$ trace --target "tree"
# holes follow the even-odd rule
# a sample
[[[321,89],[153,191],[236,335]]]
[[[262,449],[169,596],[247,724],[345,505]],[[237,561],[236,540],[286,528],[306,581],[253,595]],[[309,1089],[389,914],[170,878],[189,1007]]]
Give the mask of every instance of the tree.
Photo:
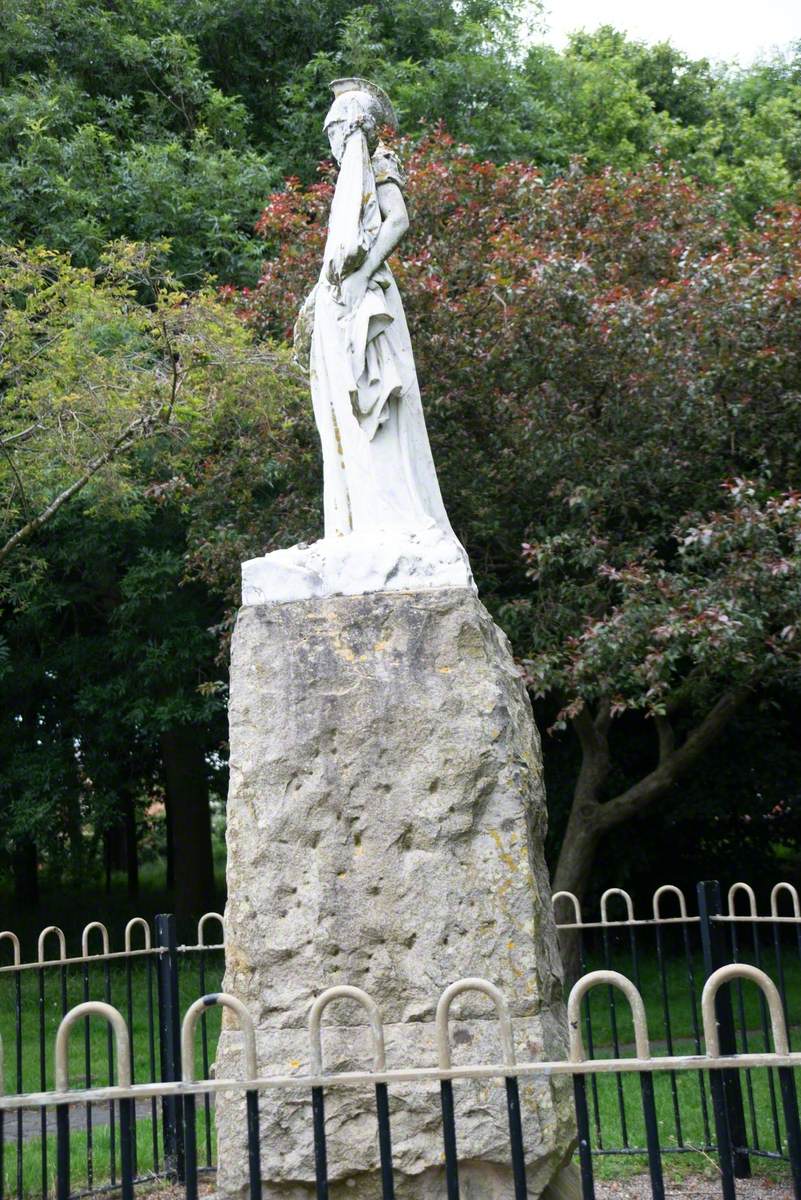
[[[526,128],[529,140],[517,150],[546,169],[565,171],[572,156],[581,155],[589,167],[641,167],[661,154],[681,163],[692,177],[726,191],[734,214],[749,222],[762,207],[799,196],[799,81],[798,48],[746,69],[717,67],[713,70],[706,59],[692,60],[665,42],[650,46],[633,40],[609,26],[600,26],[594,33],[574,33],[564,53],[533,43],[521,68],[530,96]]]
[[[582,155],[590,166],[642,166],[663,148],[701,179],[731,188],[732,205],[748,221],[761,204],[795,195],[799,176],[799,75],[797,50],[744,71],[711,69],[706,60],[691,60],[665,43],[650,48],[605,25],[592,34],[577,34],[563,53],[537,42],[530,15],[537,6],[482,0],[374,0],[225,1],[221,3],[124,0],[86,7],[75,0],[3,0],[0,31],[0,240],[68,252],[77,265],[94,266],[104,245],[119,237],[142,242],[170,238],[169,262],[186,286],[198,286],[209,271],[225,282],[248,286],[257,280],[260,248],[251,230],[268,192],[288,173],[313,181],[332,77],[364,73],[389,89],[407,132],[443,119],[453,134],[493,161],[527,158],[549,174],[568,170],[572,156]]]
[[[717,190],[693,185],[674,166],[655,164],[636,172],[571,173],[548,184],[530,165],[483,162],[440,132],[410,152],[408,160],[412,228],[394,265],[409,314],[431,437],[449,512],[470,553],[483,592],[512,637],[535,693],[558,703],[557,727],[572,726],[582,751],[571,811],[555,875],[556,886],[584,895],[602,834],[670,795],[673,783],[689,773],[754,691],[772,681],[797,680],[801,518],[796,487],[799,473],[798,398],[801,393],[801,210],[788,205],[762,215],[752,233],[744,233]],[[243,300],[246,318],[274,336],[285,336],[319,261],[331,186],[325,182],[306,190],[294,185],[272,197],[258,225],[270,252],[258,291]],[[626,711],[639,714],[653,754],[634,778],[612,759],[609,734],[615,720]]]
[[[139,242],[170,238],[169,262],[186,286],[197,286],[209,271],[225,282],[250,283],[257,278],[260,249],[251,228],[268,192],[287,171],[313,176],[331,77],[363,68],[398,82],[400,105],[413,123],[421,115],[465,113],[474,136],[485,127],[502,154],[515,143],[503,135],[511,68],[510,50],[518,5],[500,8],[489,0],[473,0],[457,5],[448,0],[395,0],[394,4],[328,0],[323,4],[261,0],[219,3],[122,0],[112,6],[4,0],[0,36],[0,183],[5,199],[0,216],[0,240],[40,244],[70,254],[77,265],[94,265],[104,244],[122,236]]]
[[[584,895],[600,840],[607,834],[669,796],[674,784],[691,773],[743,705],[764,685],[796,682],[801,648],[797,616],[801,590],[801,493],[759,496],[757,487],[741,479],[728,484],[731,505],[700,520],[695,513],[672,530],[672,543],[659,558],[655,552],[617,568],[602,554],[596,570],[612,586],[602,617],[587,616],[581,633],[566,638],[555,655],[550,648],[526,664],[535,692],[554,689],[571,698],[559,714],[559,722],[571,721],[581,744],[582,764],[554,881],[555,888]],[[651,720],[658,749],[656,762],[643,776],[609,797],[612,774],[609,734],[612,719],[630,709],[644,711]],[[525,550],[534,579],[555,568],[553,540]]]
[[[200,345],[208,355],[207,335],[201,344],[198,335],[210,331],[207,313],[205,326],[192,319],[204,311],[203,298],[184,310],[185,297],[170,280],[159,281],[150,256],[133,246],[120,245],[105,255],[99,280],[90,270],[73,267],[68,257],[48,251],[5,248],[0,253],[0,297],[5,335],[2,377],[3,410],[0,420],[0,484],[8,498],[0,529],[0,563],[40,530],[103,469],[119,462],[137,441],[170,429],[185,398],[180,394],[198,361]],[[147,288],[154,300],[145,304],[136,296],[136,287]]]
[[[519,44],[530,31],[525,25],[525,9],[518,0],[499,6],[491,0],[473,0],[457,5],[445,0],[408,3],[356,5],[342,20],[334,45],[321,47],[285,86],[281,125],[290,173],[311,181],[319,157],[322,122],[330,100],[327,86],[332,78],[359,73],[373,79],[389,92],[403,128],[409,130],[441,120],[457,135],[480,147],[481,152],[497,160],[528,152],[531,142],[529,123],[531,99],[525,78],[518,69]]]
[[[98,96],[84,90],[87,83],[63,47],[58,72],[35,56],[0,90],[0,179],[7,201],[0,216],[0,238],[11,243],[24,241],[69,253],[76,265],[95,265],[106,242],[120,237],[152,241],[169,236],[171,264],[187,284],[198,285],[209,270],[246,282],[258,268],[251,228],[266,191],[278,176],[269,155],[248,140],[249,116],[241,101],[213,89],[189,43],[176,38],[156,38],[142,48],[139,72],[122,69]],[[116,53],[132,52],[132,34],[117,41]],[[99,51],[93,88],[97,90],[105,73]],[[66,12],[69,6],[59,6],[50,12]],[[25,40],[17,51],[25,59]],[[142,83],[148,90],[139,104]]]
[[[8,250],[0,277],[5,305],[4,454],[0,461],[0,478],[7,500],[0,528],[6,550],[0,565],[0,600],[7,667],[0,683],[0,804],[22,891],[35,855],[79,876],[90,867],[102,831],[117,825],[162,775],[174,837],[177,904],[180,914],[196,912],[212,899],[209,786],[225,772],[219,752],[225,738],[225,673],[218,662],[220,622],[225,618],[225,599],[188,573],[187,546],[191,501],[215,448],[237,441],[238,431],[259,429],[263,461],[282,431],[270,432],[277,396],[298,387],[287,357],[258,345],[233,310],[210,289],[187,296],[146,248],[127,245],[110,248],[97,275],[45,251]],[[148,424],[134,436],[119,437],[144,415]]]

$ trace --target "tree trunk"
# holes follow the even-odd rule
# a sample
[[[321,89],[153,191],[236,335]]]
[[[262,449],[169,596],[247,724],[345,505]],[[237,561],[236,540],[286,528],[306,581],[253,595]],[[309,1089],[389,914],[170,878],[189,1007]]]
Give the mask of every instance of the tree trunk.
[[[134,791],[130,788],[126,788],[124,798],[125,859],[127,876],[127,894],[130,899],[137,899],[139,894],[138,832],[137,828],[135,798]]]
[[[168,822],[173,841],[176,915],[185,923],[190,919],[195,919],[214,905],[214,882],[208,783],[203,741],[200,729],[192,725],[172,729],[161,735],[160,744],[164,774]]]
[[[590,883],[597,848],[604,834],[645,811],[658,800],[665,797],[676,782],[693,768],[708,748],[714,743],[751,692],[745,686],[723,694],[678,748],[675,743],[672,727],[666,716],[657,716],[654,721],[659,745],[658,763],[652,771],[613,799],[600,802],[609,771],[610,762],[607,736],[611,709],[602,703],[595,718],[585,706],[573,719],[573,726],[582,747],[582,762],[568,822],[553,881],[553,892],[569,891],[582,903]],[[573,983],[580,971],[579,937],[576,931],[566,930],[559,935],[566,982]],[[565,908],[560,908],[560,919],[564,921]]]
[[[85,877],[86,863],[86,847],[80,800],[78,794],[73,794],[68,802],[66,816],[65,829],[70,845],[69,873],[74,879],[81,880]]]
[[[175,887],[175,862],[174,845],[172,821],[172,814],[165,795],[165,847],[166,863],[165,880],[166,888],[169,892],[173,892]]]
[[[15,901],[18,905],[28,907],[38,905],[40,897],[38,871],[38,854],[36,844],[29,838],[24,838],[14,844],[12,855],[12,866],[14,881],[14,889]]]
[[[581,905],[590,884],[595,857],[601,834],[595,819],[597,803],[577,798],[573,802],[552,885],[554,893],[564,891],[574,894]],[[566,984],[569,988],[581,975],[581,950],[579,934],[576,930],[566,929],[559,932],[559,942]],[[570,902],[562,900],[558,910],[558,919],[564,923],[575,923],[574,908]]]
[[[586,895],[591,879],[595,856],[601,837],[601,831],[597,824],[592,806],[573,802],[552,886],[554,892],[564,891],[573,893],[581,904]]]
[[[572,726],[581,745],[582,759],[569,816],[552,885],[554,892],[564,891],[573,893],[581,905],[590,882],[595,856],[601,835],[599,798],[608,777],[610,762],[607,733],[611,717],[609,705],[602,704],[594,717],[586,707],[572,719]],[[579,934],[574,930],[564,930],[558,935],[566,983],[569,987],[581,974]],[[559,918],[574,922],[573,907],[563,900]]]
[[[125,851],[124,838],[125,832],[124,825],[120,820],[103,831],[103,838],[105,877],[105,888],[106,894],[110,894],[112,887],[112,879],[113,873],[119,871],[123,868],[125,859]]]

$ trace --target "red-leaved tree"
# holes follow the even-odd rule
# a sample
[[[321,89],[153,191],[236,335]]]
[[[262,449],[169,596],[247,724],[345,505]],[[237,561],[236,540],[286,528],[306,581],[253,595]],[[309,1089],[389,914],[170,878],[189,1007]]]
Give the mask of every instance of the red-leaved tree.
[[[801,208],[788,206],[766,214],[748,232],[729,224],[721,195],[690,183],[673,165],[659,162],[637,173],[571,171],[548,184],[526,163],[482,163],[438,129],[416,146],[405,145],[411,228],[392,263],[409,317],[431,440],[449,513],[469,551],[483,593],[512,636],[534,692],[556,701],[558,727],[573,726],[583,754],[554,885],[584,895],[599,842],[608,832],[662,799],[692,770],[740,706],[764,683],[796,678],[801,640],[801,504],[797,493],[801,444]],[[269,254],[259,288],[242,302],[244,315],[272,336],[289,339],[296,311],[318,271],[332,189],[326,178],[304,191],[294,182],[270,198],[258,224]],[[633,708],[653,730],[653,760],[638,778],[625,778],[612,761],[609,736],[615,716]]]

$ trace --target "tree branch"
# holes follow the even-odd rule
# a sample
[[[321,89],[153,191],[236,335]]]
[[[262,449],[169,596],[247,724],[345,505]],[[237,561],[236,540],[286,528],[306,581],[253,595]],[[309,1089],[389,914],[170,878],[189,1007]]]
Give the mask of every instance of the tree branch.
[[[81,491],[101,468],[126,449],[140,436],[147,436],[151,431],[154,424],[154,418],[148,415],[141,415],[131,422],[104,452],[89,462],[80,477],[64,490],[39,513],[13,534],[0,548],[0,563],[20,544],[28,539],[48,522],[68,500]]]
[[[592,752],[598,749],[601,738],[596,727],[596,723],[589,709],[585,703],[575,716],[570,717],[572,724],[581,744],[583,750]]]
[[[655,769],[641,780],[612,800],[600,806],[598,816],[602,828],[609,829],[636,815],[666,794],[675,782],[690,769],[717,738],[750,694],[750,688],[742,686],[724,693],[679,748],[667,753]]]
[[[660,764],[665,763],[675,749],[675,732],[671,723],[667,716],[656,714],[654,718],[656,728],[659,742],[659,760]]]
[[[598,720],[594,719],[586,704],[571,720],[582,749],[582,762],[574,794],[576,802],[582,806],[590,805],[598,807],[598,795],[608,773],[609,767],[609,750],[606,732],[598,728]]]
[[[0,448],[16,481],[17,487],[19,492],[22,508],[26,519],[30,519],[30,511],[22,480],[16,467],[13,456],[8,449],[6,443],[0,443]],[[13,500],[13,488],[9,501],[9,509]]]
[[[28,440],[41,426],[41,422],[35,422],[27,428],[7,437],[0,439],[0,447],[5,448],[17,442],[23,442]]]
[[[170,389],[170,397],[163,415],[165,421],[170,421],[184,374],[181,364],[179,353],[175,350],[165,321],[161,321],[161,328],[170,361],[171,376]]]

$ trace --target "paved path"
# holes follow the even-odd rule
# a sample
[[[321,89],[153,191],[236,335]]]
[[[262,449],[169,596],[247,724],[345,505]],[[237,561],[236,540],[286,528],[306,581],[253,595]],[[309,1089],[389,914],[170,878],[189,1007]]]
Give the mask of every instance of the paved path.
[[[27,1141],[41,1136],[41,1111],[29,1110],[22,1110],[22,1139]],[[87,1112],[85,1104],[70,1105],[70,1128],[73,1133],[87,1130]],[[92,1104],[92,1123],[93,1129],[103,1126],[107,1126],[110,1122],[109,1102]],[[16,1142],[18,1125],[16,1112],[6,1112],[4,1122],[4,1142]],[[136,1102],[136,1121],[151,1120],[151,1101],[147,1099]],[[56,1116],[55,1109],[51,1107],[46,1110],[46,1128],[48,1134],[56,1134]],[[119,1113],[115,1107],[115,1123],[119,1130]],[[199,1096],[198,1101],[198,1111],[202,1111],[203,1103]],[[161,1101],[157,1100],[157,1112],[160,1118]]]

